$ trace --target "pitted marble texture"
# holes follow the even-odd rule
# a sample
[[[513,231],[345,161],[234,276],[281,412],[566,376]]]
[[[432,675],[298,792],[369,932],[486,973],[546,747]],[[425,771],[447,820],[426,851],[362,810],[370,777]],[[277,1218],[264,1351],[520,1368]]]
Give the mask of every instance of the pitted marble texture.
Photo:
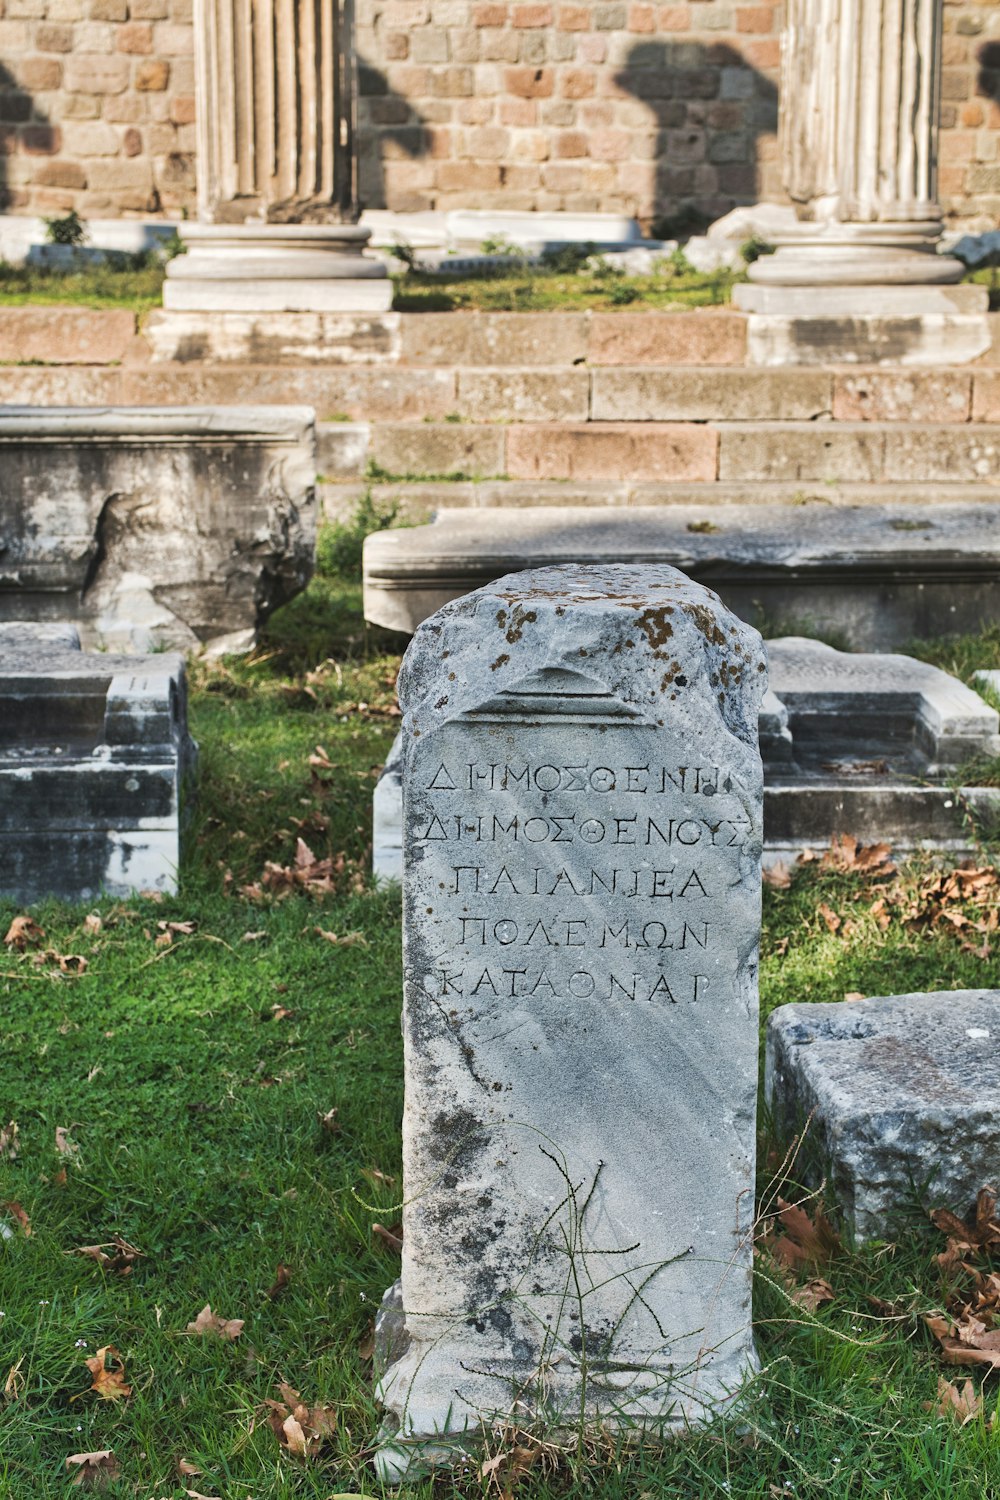
[[[422,1464],[447,1461],[488,1422],[507,1415],[557,1428],[577,1424],[679,1426],[704,1419],[730,1400],[755,1364],[750,1317],[762,785],[756,721],[766,679],[762,642],[708,591],[670,567],[567,567],[515,574],[448,605],[419,628],[400,673],[404,768],[404,1235],[402,1299],[408,1343],[378,1382],[389,1416],[378,1465],[393,1482]]]
[[[858,1239],[891,1238],[899,1213],[922,1195],[928,1205],[952,1207],[964,1215],[982,1185],[1000,1183],[1000,990],[959,990],[874,997],[851,1003],[792,1004],[776,1010],[768,1021],[765,1090],[777,1127],[790,1137],[811,1117],[801,1157],[817,1176],[826,1174]]]

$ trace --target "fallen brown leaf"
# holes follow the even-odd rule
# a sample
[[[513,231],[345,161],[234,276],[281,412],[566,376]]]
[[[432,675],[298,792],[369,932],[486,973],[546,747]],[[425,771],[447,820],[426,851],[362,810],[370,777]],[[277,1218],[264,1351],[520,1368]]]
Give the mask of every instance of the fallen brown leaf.
[[[16,1120],[11,1120],[6,1127],[0,1128],[0,1159],[16,1160],[20,1154],[19,1128]]]
[[[841,919],[826,903],[821,903],[817,909],[825,924],[831,933],[836,933],[842,924]]]
[[[810,1218],[803,1208],[789,1203],[778,1197],[779,1212],[769,1226],[762,1243],[777,1263],[793,1270],[809,1267],[818,1269],[826,1265],[841,1248],[840,1237],[824,1214],[821,1205],[817,1205],[814,1218]],[[784,1233],[777,1233],[779,1224]]]
[[[338,1110],[334,1107],[324,1113],[317,1111],[317,1120],[321,1129],[326,1132],[333,1134],[340,1134],[341,1127],[337,1119]]]
[[[765,885],[774,889],[789,889],[792,881],[792,871],[786,862],[779,860],[762,870],[762,880]]]
[[[966,1380],[963,1386],[959,1387],[949,1382],[943,1377],[938,1377],[938,1402],[924,1402],[924,1410],[935,1411],[938,1415],[954,1417],[963,1426],[977,1418],[982,1412],[983,1404],[981,1395],[977,1394],[971,1380]]]
[[[809,1311],[814,1311],[824,1304],[834,1300],[834,1291],[829,1281],[822,1278],[813,1278],[790,1292],[790,1298],[793,1303]]]
[[[137,1259],[145,1257],[143,1252],[116,1234],[111,1241],[96,1245],[78,1247],[69,1253],[80,1255],[92,1259],[107,1271],[130,1274]],[[108,1254],[109,1249],[115,1253]]]
[[[72,1127],[55,1127],[55,1147],[58,1154],[66,1160],[78,1162],[81,1154],[79,1145],[70,1138],[68,1132]]]
[[[206,1304],[195,1320],[187,1325],[186,1332],[193,1335],[203,1335],[210,1334],[229,1341],[235,1341],[242,1334],[246,1320],[225,1320],[212,1311],[210,1304]]]
[[[96,912],[92,912],[84,919],[83,928],[88,934],[97,936],[102,930],[103,924],[101,915]]]
[[[339,936],[334,932],[316,926],[313,930],[315,934],[319,936],[333,945],[344,947],[361,946],[367,947],[369,942],[361,930],[353,930]]]
[[[28,915],[18,915],[12,921],[4,940],[5,944],[18,952],[23,952],[30,946],[38,946],[45,937],[45,931]]]
[[[266,1291],[265,1296],[270,1300],[275,1300],[285,1291],[289,1284],[291,1277],[290,1269],[285,1263],[279,1262],[276,1271],[275,1280],[271,1287]]]
[[[125,1370],[123,1358],[115,1346],[109,1345],[98,1350],[94,1356],[83,1362],[92,1373],[93,1381],[90,1390],[97,1393],[100,1399],[110,1401],[126,1398],[132,1394],[132,1387],[124,1381]],[[105,1366],[108,1360],[112,1363],[110,1368]]]
[[[372,1223],[372,1233],[379,1238],[391,1249],[397,1253],[401,1253],[403,1248],[402,1227],[399,1223],[389,1228],[387,1228],[378,1223]]]
[[[120,1469],[111,1449],[70,1455],[65,1459],[66,1472],[74,1473],[73,1485],[97,1489],[103,1488],[119,1476]]]
[[[314,1457],[326,1439],[335,1432],[337,1423],[336,1410],[331,1407],[310,1407],[302,1401],[298,1391],[284,1383],[278,1386],[282,1401],[266,1400],[268,1411],[267,1421],[282,1447],[291,1455],[305,1459]]]
[[[21,1371],[25,1356],[23,1355],[9,1370],[4,1383],[3,1392],[4,1399],[8,1401],[14,1401],[19,1400],[25,1389],[25,1378]]]
[[[25,1236],[29,1238],[32,1232],[29,1217],[19,1202],[15,1200],[0,1200],[0,1210],[4,1211],[13,1217],[20,1225]]]

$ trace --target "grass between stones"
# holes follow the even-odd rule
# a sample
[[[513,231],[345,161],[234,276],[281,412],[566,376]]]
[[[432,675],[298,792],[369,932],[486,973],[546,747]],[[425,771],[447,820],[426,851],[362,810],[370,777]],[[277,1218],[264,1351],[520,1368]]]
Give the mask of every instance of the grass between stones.
[[[51,305],[68,305],[102,309],[124,308],[140,314],[161,306],[164,267],[152,257],[123,256],[98,265],[85,266],[78,270],[9,265],[0,261],[0,306]]]
[[[179,898],[96,902],[91,910],[45,905],[32,913],[45,935],[23,953],[7,947],[0,958],[0,1130],[15,1119],[0,1145],[0,1497],[45,1500],[68,1494],[67,1456],[110,1449],[118,1471],[105,1492],[113,1496],[282,1500],[380,1492],[367,1462],[379,1420],[370,1392],[369,1333],[378,1298],[397,1273],[398,1256],[371,1226],[397,1222],[401,1094],[399,896],[368,881],[371,787],[397,725],[392,686],[400,644],[363,626],[355,581],[358,527],[324,537],[324,575],[275,619],[254,661],[194,669],[191,711],[202,754],[199,801]],[[512,1432],[495,1438],[487,1473],[475,1466],[405,1490],[415,1496],[724,1496],[979,1497],[1000,1495],[1000,1433],[996,1384],[984,1384],[982,1412],[965,1426],[936,1413],[938,1381],[970,1374],[942,1365],[921,1314],[941,1309],[949,1289],[935,1256],[945,1245],[914,1196],[913,1212],[866,1250],[841,1249],[787,1281],[766,1252],[759,1257],[754,1301],[762,1368],[740,1420],[668,1446],[588,1441],[543,1447]],[[846,994],[999,984],[994,938],[953,924],[956,910],[975,923],[985,908],[955,904],[947,921],[929,869],[863,874],[848,859],[807,865],[765,893],[761,988],[763,1013],[791,1000],[842,1000]],[[336,1420],[332,1434],[310,1457],[294,1457],[266,1420],[283,1382]],[[760,1152],[762,1205],[802,1197],[794,1182],[780,1182],[781,1149],[763,1125]],[[132,1394],[101,1400],[85,1361],[112,1345]],[[245,1320],[235,1340],[185,1332],[206,1303],[223,1319]],[[966,670],[1000,660],[996,637],[951,645]],[[833,1299],[813,1311],[794,1300],[800,1283],[816,1274],[828,1279]],[[116,1271],[115,1234],[144,1254]],[[111,1264],[73,1252],[103,1243]],[[664,1150],[699,1149],[696,1143],[664,1142]],[[4,932],[16,911],[0,909]]]

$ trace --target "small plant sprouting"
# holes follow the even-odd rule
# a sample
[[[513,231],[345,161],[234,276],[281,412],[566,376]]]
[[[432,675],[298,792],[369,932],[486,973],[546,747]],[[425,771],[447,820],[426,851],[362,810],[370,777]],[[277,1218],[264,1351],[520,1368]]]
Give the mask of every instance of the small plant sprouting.
[[[43,221],[46,226],[46,242],[55,245],[64,245],[76,248],[83,246],[89,238],[89,231],[86,223],[75,210],[71,210],[64,216],[47,217]]]

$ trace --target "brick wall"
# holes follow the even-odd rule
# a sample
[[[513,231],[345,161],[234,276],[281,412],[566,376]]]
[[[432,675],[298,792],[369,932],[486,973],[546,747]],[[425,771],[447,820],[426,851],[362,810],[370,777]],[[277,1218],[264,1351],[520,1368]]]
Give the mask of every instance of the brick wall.
[[[358,0],[362,196],[368,204],[405,210],[466,206],[620,211],[651,221],[691,208],[713,217],[739,202],[781,195],[775,135],[781,6],[767,0],[435,0]],[[195,160],[191,0],[0,0],[0,197],[8,211],[53,214],[75,208],[86,217],[193,212]],[[952,215],[987,226],[1000,216],[1000,6],[958,0],[946,4],[941,157],[941,196]]]

